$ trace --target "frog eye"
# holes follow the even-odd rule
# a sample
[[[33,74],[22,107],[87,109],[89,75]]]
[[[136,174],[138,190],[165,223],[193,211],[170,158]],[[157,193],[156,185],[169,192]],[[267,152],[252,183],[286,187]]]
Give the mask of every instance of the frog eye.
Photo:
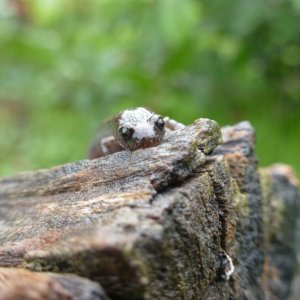
[[[156,120],[155,125],[159,130],[163,130],[165,125],[165,122],[163,118],[161,117],[160,117]]]
[[[119,128],[119,132],[122,137],[124,141],[130,140],[132,138],[134,131],[134,129],[133,128],[121,127]]]

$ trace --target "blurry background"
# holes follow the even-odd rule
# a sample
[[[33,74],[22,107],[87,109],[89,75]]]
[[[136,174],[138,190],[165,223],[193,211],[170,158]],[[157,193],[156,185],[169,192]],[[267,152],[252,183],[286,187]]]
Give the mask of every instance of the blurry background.
[[[89,0],[0,0],[0,176],[10,175],[21,171],[48,167],[85,158],[87,146],[101,120],[127,107],[144,106],[188,124],[198,117],[208,117],[216,120],[222,125],[235,123],[245,119],[250,120],[257,132],[258,156],[262,165],[280,161],[291,164],[300,172],[300,0],[223,0]]]

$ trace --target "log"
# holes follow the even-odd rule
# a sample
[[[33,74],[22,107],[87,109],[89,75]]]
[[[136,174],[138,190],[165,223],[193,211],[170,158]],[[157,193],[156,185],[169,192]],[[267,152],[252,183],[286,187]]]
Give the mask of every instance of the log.
[[[28,300],[109,300],[99,284],[89,281],[91,280],[84,279],[74,275],[66,275],[46,273],[34,273],[29,271],[13,268],[0,268],[0,300],[13,300],[17,299]]]
[[[286,173],[286,167],[273,167],[258,171],[254,148],[254,131],[250,124],[245,122],[221,130],[216,122],[206,119],[199,119],[193,124],[175,132],[159,146],[132,152],[123,151],[92,161],[86,160],[56,167],[51,169],[25,173],[0,180],[0,268],[0,278],[3,271],[14,275],[3,277],[2,282],[14,282],[11,278],[38,276],[42,282],[52,282],[42,288],[37,283],[31,288],[45,294],[39,299],[48,299],[51,292],[64,294],[73,300],[75,285],[71,283],[75,275],[82,294],[91,295],[91,290],[96,289],[97,299],[213,299],[286,299],[289,293],[296,262],[295,247],[291,239],[295,234],[299,198],[292,173]],[[235,269],[234,273],[227,279],[226,272],[228,257],[232,259]],[[17,289],[25,294],[24,299],[37,299],[28,297],[26,287]],[[11,292],[10,299],[20,299]],[[289,232],[289,238],[282,233]]]

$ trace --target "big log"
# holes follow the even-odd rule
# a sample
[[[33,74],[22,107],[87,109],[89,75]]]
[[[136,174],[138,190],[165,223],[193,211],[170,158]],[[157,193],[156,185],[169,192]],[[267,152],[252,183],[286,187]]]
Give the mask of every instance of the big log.
[[[48,169],[25,173],[0,180],[0,300],[74,299],[148,300],[182,299],[209,300],[239,299],[256,300],[280,300],[288,298],[297,263],[296,254],[296,224],[298,216],[299,196],[297,189],[297,181],[290,167],[283,165],[277,165],[258,170],[255,148],[254,130],[247,121],[230,127],[220,128],[216,122],[208,119],[198,119],[193,124],[175,132],[159,146],[132,152],[124,151],[95,160],[85,160]],[[232,261],[235,272],[228,274],[228,265]]]

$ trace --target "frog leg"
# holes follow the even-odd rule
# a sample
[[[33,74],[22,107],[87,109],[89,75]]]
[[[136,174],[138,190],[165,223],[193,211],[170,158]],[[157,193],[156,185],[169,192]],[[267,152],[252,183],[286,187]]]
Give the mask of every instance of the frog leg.
[[[108,155],[124,150],[124,148],[116,141],[115,137],[111,135],[106,137],[95,139],[92,143],[88,151],[88,159],[94,159]]]
[[[186,126],[181,123],[169,118],[170,117],[164,117],[165,125],[165,127],[171,131],[179,130],[184,128]]]

